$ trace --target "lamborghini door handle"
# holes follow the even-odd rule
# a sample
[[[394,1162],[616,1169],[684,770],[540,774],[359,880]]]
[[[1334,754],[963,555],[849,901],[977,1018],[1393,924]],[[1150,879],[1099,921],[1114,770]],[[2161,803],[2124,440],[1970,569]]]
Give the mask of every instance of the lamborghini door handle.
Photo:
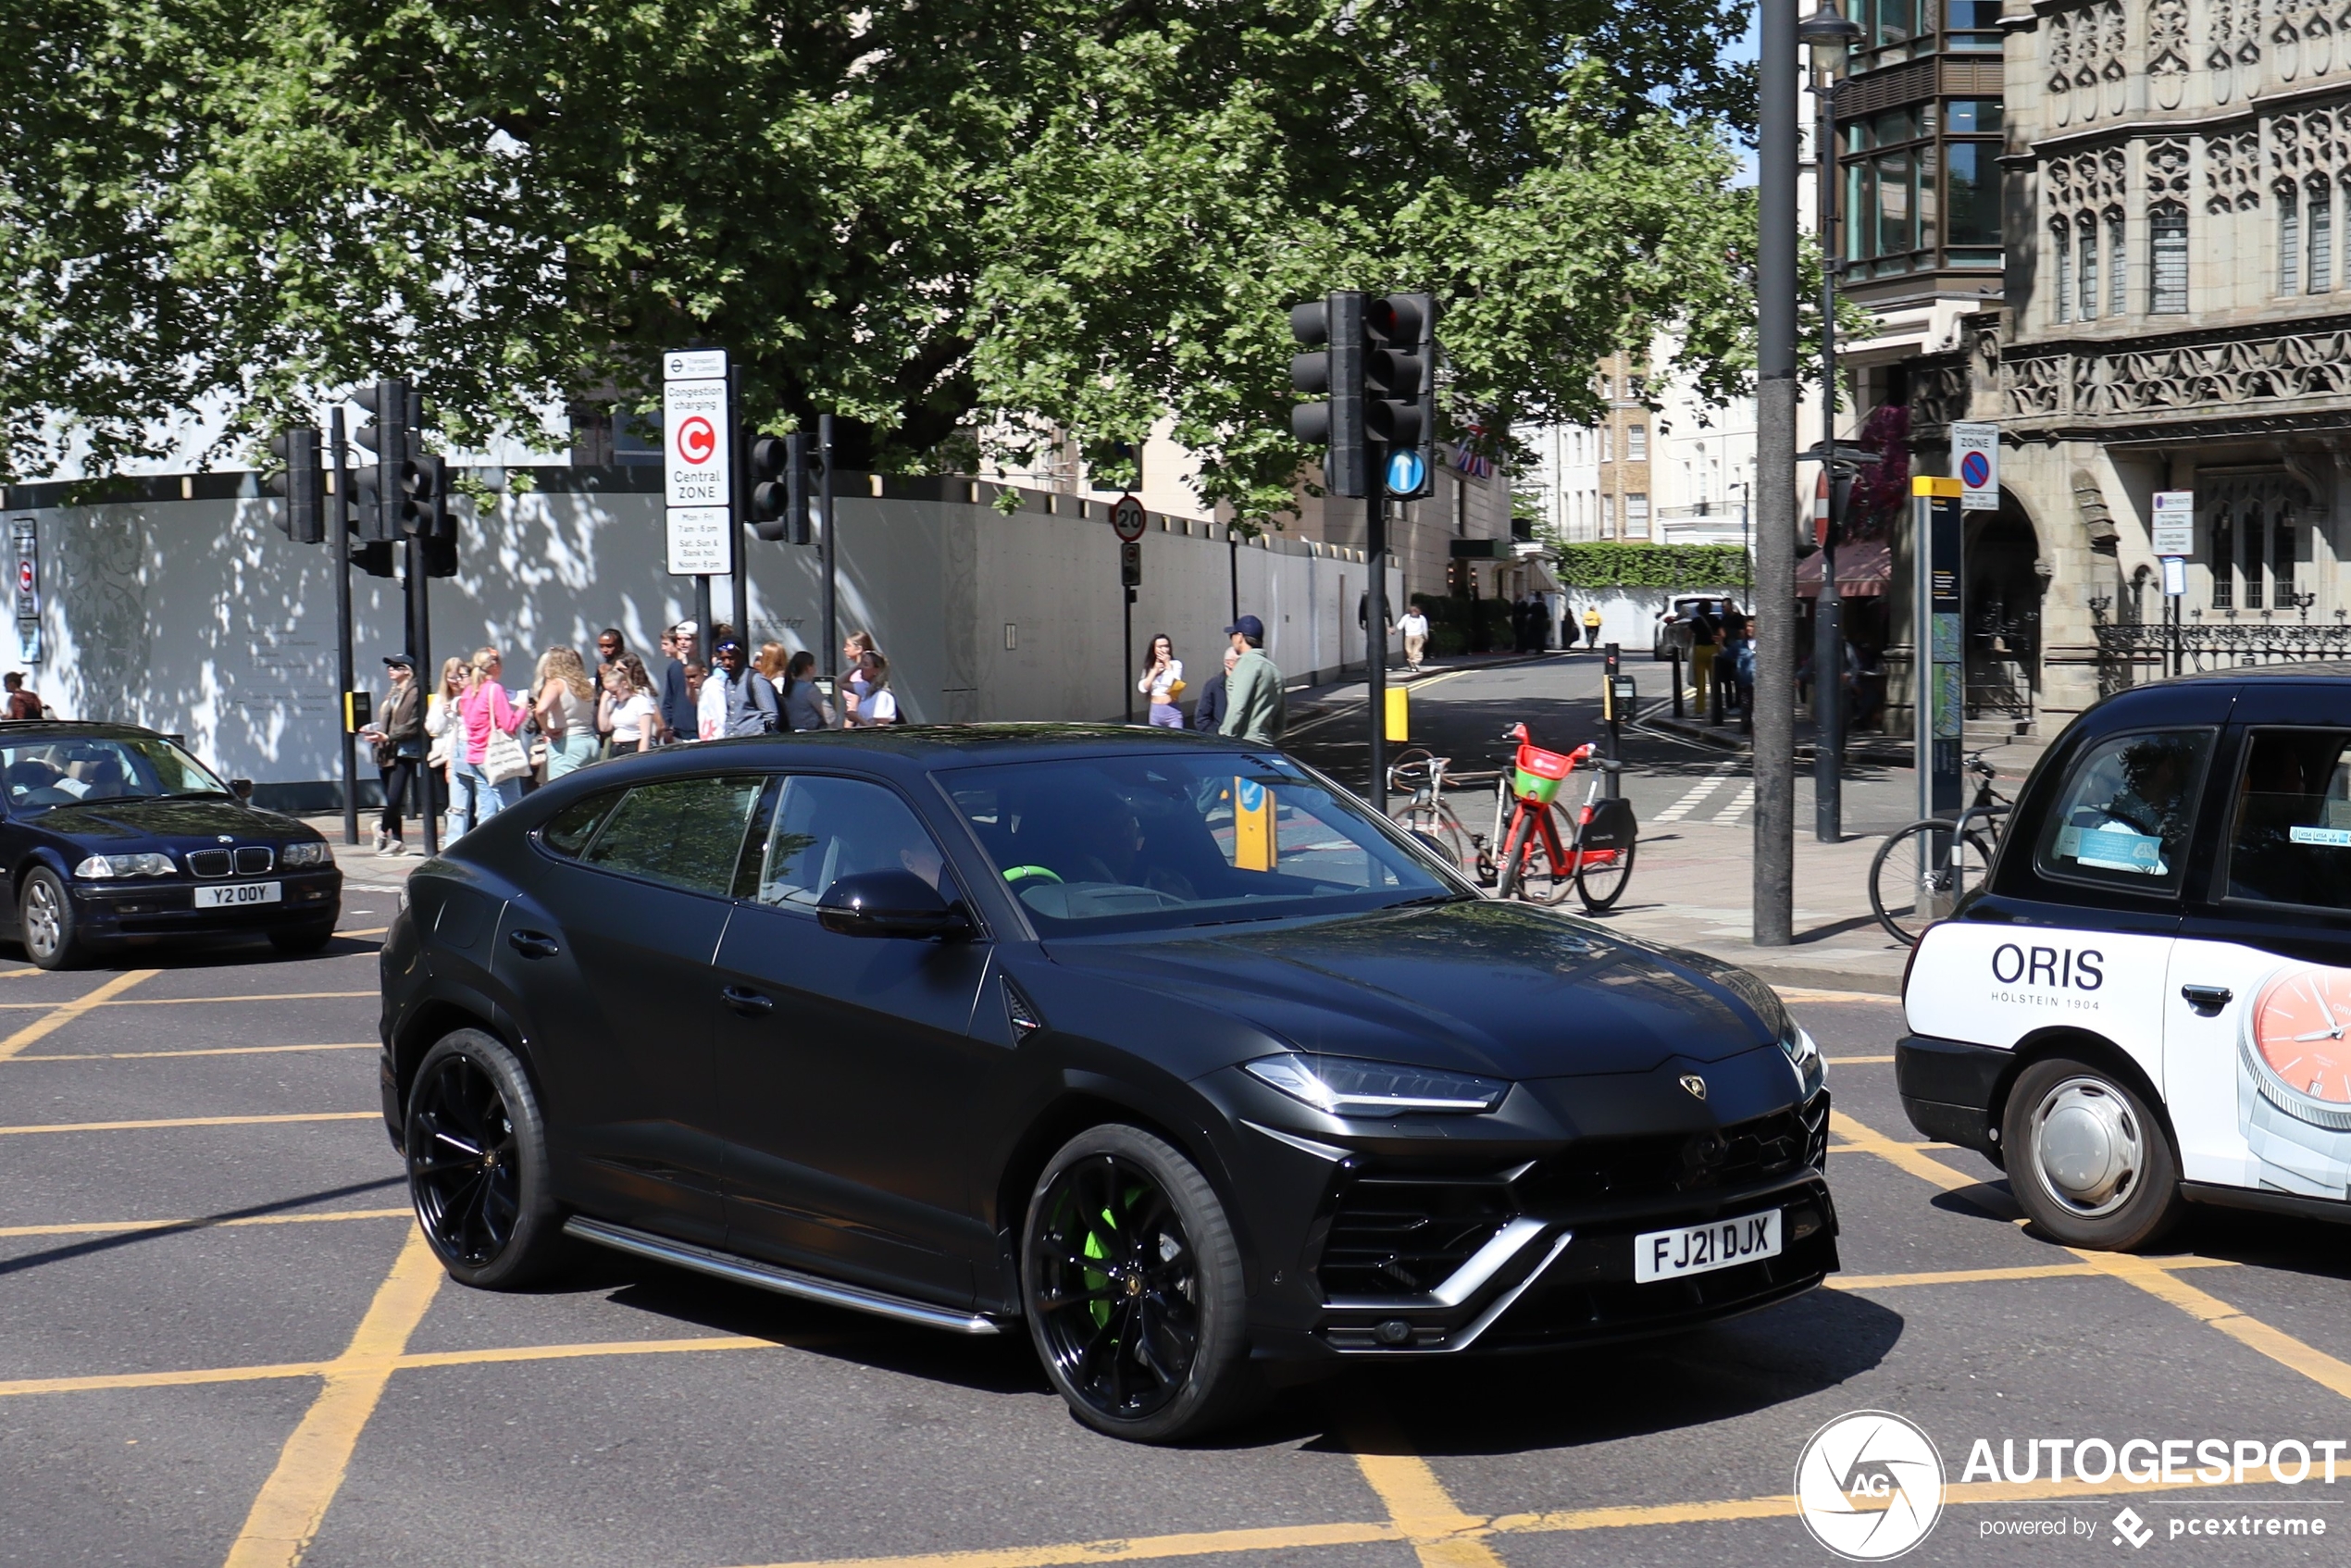
[[[2227,987],[2189,984],[2182,986],[2181,994],[2195,1011],[2206,1016],[2215,1015],[2229,1004],[2233,998],[2233,991]]]
[[[561,950],[557,941],[546,934],[529,930],[515,930],[508,935],[509,945],[525,958],[539,959],[555,956]]]
[[[726,1004],[739,1014],[748,1017],[762,1016],[772,1011],[774,1006],[773,999],[748,988],[729,985],[721,988],[720,994]]]

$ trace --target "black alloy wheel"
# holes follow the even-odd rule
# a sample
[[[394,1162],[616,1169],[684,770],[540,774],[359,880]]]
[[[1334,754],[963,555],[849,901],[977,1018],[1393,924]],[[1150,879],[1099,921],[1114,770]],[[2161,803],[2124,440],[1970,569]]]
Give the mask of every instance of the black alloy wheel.
[[[1195,1166],[1168,1144],[1133,1126],[1105,1126],[1078,1136],[1050,1162],[1031,1201],[1023,1247],[1025,1299],[1033,1338],[1051,1381],[1079,1418],[1104,1433],[1141,1442],[1171,1442],[1232,1418],[1250,1402],[1255,1382],[1248,1363],[1241,1272],[1237,1242],[1214,1192]]]
[[[412,1199],[420,1227],[454,1279],[484,1288],[509,1288],[544,1273],[562,1251],[560,1219],[548,1197],[543,1123],[528,1078],[509,1048],[484,1032],[462,1029],[437,1043],[416,1072],[403,1130]]]

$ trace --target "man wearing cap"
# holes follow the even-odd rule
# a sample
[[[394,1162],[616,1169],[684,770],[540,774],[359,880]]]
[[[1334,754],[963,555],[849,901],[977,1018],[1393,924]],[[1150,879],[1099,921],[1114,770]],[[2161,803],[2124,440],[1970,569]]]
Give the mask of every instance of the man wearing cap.
[[[405,852],[401,834],[403,804],[413,788],[419,818],[431,805],[419,779],[425,748],[423,716],[411,660],[404,653],[384,656],[390,688],[374,721],[361,729],[361,738],[370,740],[382,788],[382,811],[373,847],[379,854],[399,855]]]
[[[697,703],[687,683],[686,666],[695,662],[696,641],[700,632],[699,623],[685,619],[672,628],[672,657],[663,670],[660,698],[660,711],[665,742],[698,738]]]
[[[1227,678],[1227,708],[1219,731],[1225,736],[1237,736],[1260,744],[1278,745],[1287,724],[1282,674],[1263,650],[1263,629],[1262,621],[1254,616],[1243,616],[1225,629],[1238,656]]]
[[[740,641],[723,631],[715,650],[716,668],[704,683],[703,701],[716,718],[715,738],[773,733],[778,727],[778,701],[774,685],[748,665]]]

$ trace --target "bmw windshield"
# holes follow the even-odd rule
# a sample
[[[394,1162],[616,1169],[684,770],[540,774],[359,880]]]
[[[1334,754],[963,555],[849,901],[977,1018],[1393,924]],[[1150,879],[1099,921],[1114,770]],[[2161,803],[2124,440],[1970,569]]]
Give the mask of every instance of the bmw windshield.
[[[1361,911],[1470,896],[1406,848],[1389,826],[1285,759],[1226,753],[1088,758],[951,770],[940,779],[1012,891],[1042,934],[1182,928]]]
[[[74,738],[0,746],[0,786],[5,786],[9,808],[18,814],[35,814],[58,807],[113,801],[174,798],[235,799],[227,786],[188,754],[163,739]]]

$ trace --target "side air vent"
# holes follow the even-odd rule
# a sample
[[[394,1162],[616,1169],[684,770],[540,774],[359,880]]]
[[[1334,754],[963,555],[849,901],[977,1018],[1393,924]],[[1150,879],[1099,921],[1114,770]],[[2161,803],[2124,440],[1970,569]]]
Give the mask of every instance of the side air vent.
[[[1008,976],[1001,982],[1007,1016],[1015,1045],[1022,1042],[1030,1035],[1045,1027],[1041,1013],[1025,993]]]

